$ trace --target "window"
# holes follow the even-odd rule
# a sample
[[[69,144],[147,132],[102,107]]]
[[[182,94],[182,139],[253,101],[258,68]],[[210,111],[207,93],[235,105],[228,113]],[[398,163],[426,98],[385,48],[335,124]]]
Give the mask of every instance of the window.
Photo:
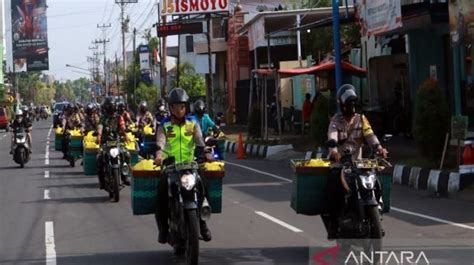
[[[223,18],[213,18],[211,23],[212,29],[212,38],[216,39],[217,38],[225,38],[225,33],[226,29],[225,25],[224,20]]]
[[[194,43],[193,36],[191,35],[187,36],[186,37],[186,52],[190,53],[194,52]]]

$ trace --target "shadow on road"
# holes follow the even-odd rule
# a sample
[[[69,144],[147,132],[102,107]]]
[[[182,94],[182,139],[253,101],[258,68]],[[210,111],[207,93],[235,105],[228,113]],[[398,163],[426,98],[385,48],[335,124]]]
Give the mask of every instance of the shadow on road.
[[[62,198],[45,200],[41,200],[29,201],[21,202],[24,204],[45,203],[50,203],[71,204],[96,204],[109,203],[109,200],[107,196],[96,196],[92,197],[90,197]]]
[[[49,189],[58,188],[65,188],[84,189],[90,189],[88,188],[98,189],[99,184],[97,183],[99,182],[95,182],[93,183],[74,183],[68,184],[54,185],[42,186],[38,188],[42,188]]]

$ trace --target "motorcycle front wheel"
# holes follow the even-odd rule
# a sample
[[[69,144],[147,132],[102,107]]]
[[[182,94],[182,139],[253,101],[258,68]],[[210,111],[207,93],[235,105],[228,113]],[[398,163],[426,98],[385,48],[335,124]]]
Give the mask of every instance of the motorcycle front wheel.
[[[119,202],[120,198],[120,186],[119,188],[120,182],[120,173],[118,168],[114,168],[113,170],[112,168],[112,176],[113,186],[112,184],[113,192],[113,201],[115,202]]]
[[[187,211],[187,227],[186,250],[186,264],[191,265],[198,265],[199,253],[199,222],[197,210],[193,209]]]
[[[372,252],[382,251],[382,245],[383,231],[382,224],[381,220],[382,220],[378,206],[371,206],[367,208],[367,217],[369,221],[370,229],[370,234],[366,241],[364,245],[364,253],[369,254]]]

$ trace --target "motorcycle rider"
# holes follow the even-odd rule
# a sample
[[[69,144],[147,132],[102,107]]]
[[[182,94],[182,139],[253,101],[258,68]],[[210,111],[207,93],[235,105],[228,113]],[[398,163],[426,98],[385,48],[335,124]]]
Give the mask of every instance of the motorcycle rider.
[[[81,116],[79,112],[79,108],[76,106],[68,105],[66,109],[65,116],[64,114],[62,123],[63,133],[63,155],[63,159],[67,159],[68,152],[69,146],[69,130],[77,129],[77,128],[82,130],[83,126],[83,121]]]
[[[116,102],[114,97],[108,96],[104,101],[102,105],[103,116],[98,126],[97,133],[97,143],[100,144],[107,141],[108,136],[110,133],[114,133],[118,135],[124,136],[126,141],[128,141],[126,137],[125,130],[125,122],[121,116],[117,114],[116,109]],[[105,189],[105,173],[104,171],[105,165],[103,165],[103,154],[100,152],[97,161],[98,174],[100,189]],[[129,187],[130,183],[126,176],[122,176],[122,183]]]
[[[194,109],[195,117],[198,121],[200,125],[202,132],[203,136],[207,136],[208,134],[211,129],[214,135],[218,135],[220,131],[219,127],[218,127],[206,112],[206,108],[205,104],[203,100],[197,100],[194,104]]]
[[[29,153],[31,153],[32,145],[31,133],[32,127],[32,122],[27,118],[23,117],[23,111],[19,108],[15,113],[15,120],[13,121],[12,122],[10,126],[12,130],[11,146],[10,151],[11,149],[10,154],[13,154],[13,148],[15,140],[16,129],[20,128],[24,128],[27,132],[27,141],[30,148],[29,149]]]
[[[157,132],[157,142],[158,150],[156,154],[155,164],[161,167],[163,155],[163,150],[168,154],[174,156],[177,163],[190,162],[194,160],[195,149],[197,154],[203,154],[208,161],[212,161],[212,155],[205,152],[205,146],[200,127],[198,123],[190,117],[186,116],[186,110],[189,98],[185,90],[181,88],[174,88],[169,93],[168,102],[171,115],[163,121]],[[159,232],[158,242],[163,244],[167,243],[168,239],[168,183],[167,177],[163,173],[160,180],[159,195],[159,204],[155,216]],[[212,237],[205,221],[200,220],[200,227],[201,235],[204,241],[210,241]]]
[[[341,166],[336,164],[340,161],[341,157],[345,150],[349,150],[353,160],[362,159],[362,147],[365,141],[371,146],[377,148],[376,152],[380,155],[386,158],[388,153],[381,145],[377,137],[374,133],[369,122],[365,116],[356,112],[356,107],[358,99],[354,86],[350,84],[343,84],[338,91],[337,97],[341,112],[336,114],[331,120],[328,130],[328,140],[334,140],[338,143],[339,147],[330,148],[329,153],[330,160],[338,162],[332,167],[328,184],[329,194],[328,202],[330,203],[329,210],[329,215],[321,215],[324,223],[328,231],[328,239],[333,239],[337,238],[338,224],[338,219],[344,204],[344,192],[340,183]]]
[[[100,116],[95,112],[94,105],[91,103],[86,106],[85,112],[84,131],[86,134],[91,131],[96,131],[100,121]]]
[[[152,114],[148,109],[148,105],[146,101],[142,101],[139,106],[139,111],[137,117],[137,127],[139,128],[143,128],[147,125],[151,127],[151,128],[155,128],[155,122],[154,118]]]
[[[133,121],[130,114],[126,109],[126,104],[122,101],[121,101],[117,104],[118,114],[122,117],[125,122],[126,126],[133,124]]]
[[[166,104],[166,100],[164,98],[160,98],[158,101],[156,108],[155,117],[156,123],[156,125],[158,128],[162,120],[169,116],[169,112],[168,112]]]

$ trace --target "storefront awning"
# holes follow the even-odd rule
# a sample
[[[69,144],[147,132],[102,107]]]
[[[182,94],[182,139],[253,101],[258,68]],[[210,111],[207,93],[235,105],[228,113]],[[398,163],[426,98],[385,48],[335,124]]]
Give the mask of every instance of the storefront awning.
[[[310,74],[316,74],[324,72],[335,71],[335,62],[327,62],[315,66],[303,68],[285,69],[280,69],[278,73],[282,76],[287,76],[289,77],[297,75]],[[353,75],[360,76],[366,76],[367,70],[363,68],[358,67],[347,62],[342,62],[342,68],[344,72],[349,73]]]

